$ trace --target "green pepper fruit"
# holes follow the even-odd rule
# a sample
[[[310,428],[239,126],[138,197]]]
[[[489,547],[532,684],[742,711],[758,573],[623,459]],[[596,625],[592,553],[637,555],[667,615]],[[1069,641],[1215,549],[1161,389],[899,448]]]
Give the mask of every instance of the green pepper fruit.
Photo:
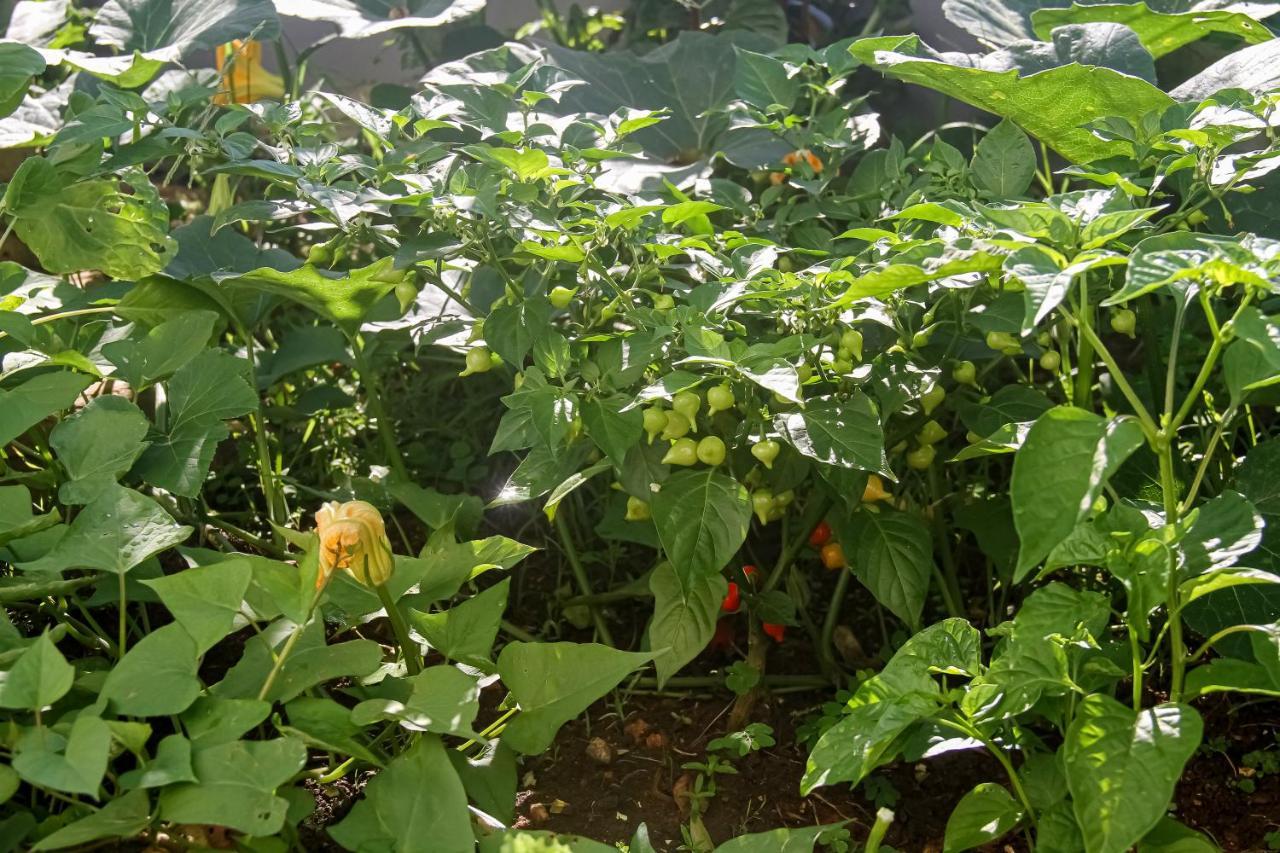
[[[673,442],[661,461],[664,464],[668,464],[684,466],[692,466],[698,461],[697,442],[690,438],[681,438]]]
[[[673,396],[671,405],[673,410],[683,416],[688,421],[691,431],[697,433],[696,422],[696,415],[701,406],[701,399],[695,392],[687,391],[682,391]]]
[[[766,469],[771,469],[774,461],[780,453],[780,444],[776,441],[771,439],[767,439],[756,443],[752,446],[750,452]]]
[[[1049,350],[1042,354],[1039,360],[1040,367],[1045,370],[1051,372],[1056,372],[1059,368],[1061,364],[1061,356],[1057,351]]]
[[[752,493],[751,498],[752,508],[755,515],[762,525],[766,525],[770,519],[770,515],[774,509],[773,498],[773,494],[771,490],[762,488],[757,490]]]
[[[572,289],[562,286],[556,286],[551,291],[548,298],[555,309],[565,309],[570,305],[576,293],[576,289]]]
[[[935,383],[922,395],[920,399],[922,407],[926,415],[930,414],[942,403],[946,396],[946,391],[939,383]]]
[[[965,385],[976,386],[976,366],[970,361],[961,361],[954,366],[953,371],[953,378],[960,384]]]
[[[690,424],[687,418],[678,412],[673,411],[667,413],[667,420],[661,435],[664,440],[673,440],[681,438],[688,434],[690,430]]]
[[[672,309],[675,305],[674,299],[671,295],[659,293],[653,296],[653,301],[654,309],[660,311],[667,311]]]
[[[726,446],[721,438],[714,436],[706,436],[698,442],[696,452],[698,460],[709,466],[717,466],[725,460],[726,454]]]
[[[924,445],[910,452],[906,456],[909,467],[916,470],[924,470],[929,468],[933,462],[936,456],[936,449],[931,445]]]
[[[732,388],[727,384],[722,384],[709,389],[707,393],[708,413],[713,415],[718,412],[730,409],[735,405],[736,401]]]
[[[644,410],[643,415],[643,428],[648,437],[648,441],[651,445],[655,438],[664,431],[668,424],[669,414],[665,411],[655,406]]]
[[[1110,319],[1110,326],[1114,332],[1128,336],[1133,339],[1136,328],[1136,316],[1135,312],[1129,309],[1119,309],[1112,313]]]
[[[854,360],[861,361],[863,350],[863,336],[857,329],[846,329],[841,335],[839,341],[839,347],[848,351],[852,354]]]
[[[923,446],[933,445],[945,438],[948,432],[935,420],[928,420],[918,432],[916,436],[917,442]]]
[[[474,374],[488,372],[492,367],[492,355],[487,347],[480,346],[468,350],[465,357],[465,368],[459,375],[464,377]]]
[[[640,499],[633,496],[628,496],[626,504],[626,512],[624,516],[624,520],[629,521],[644,521],[651,518],[651,511],[648,503]]]

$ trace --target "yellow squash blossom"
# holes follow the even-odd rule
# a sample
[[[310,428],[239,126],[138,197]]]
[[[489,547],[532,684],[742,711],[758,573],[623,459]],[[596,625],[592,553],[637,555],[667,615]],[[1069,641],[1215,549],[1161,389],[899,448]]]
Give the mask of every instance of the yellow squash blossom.
[[[221,75],[221,90],[214,99],[216,103],[251,103],[266,99],[281,99],[284,95],[284,84],[280,77],[266,70],[262,64],[263,43],[253,40],[235,40],[217,47],[215,56],[217,69]]]
[[[334,571],[340,569],[347,571],[358,582],[371,588],[386,583],[394,569],[394,560],[382,517],[375,507],[366,502],[357,500],[344,503],[328,502],[315,514],[318,538],[320,542],[318,588],[326,584]]]

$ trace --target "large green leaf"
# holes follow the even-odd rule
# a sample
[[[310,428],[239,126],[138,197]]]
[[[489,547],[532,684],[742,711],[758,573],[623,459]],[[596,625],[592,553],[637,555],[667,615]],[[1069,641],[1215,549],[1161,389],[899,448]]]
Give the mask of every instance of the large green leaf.
[[[702,576],[683,576],[668,562],[664,561],[655,568],[649,579],[649,585],[654,597],[654,613],[648,628],[648,647],[655,650],[667,649],[655,657],[655,668],[660,688],[674,674],[706,648],[713,635],[728,584],[721,573]]]
[[[410,610],[409,615],[413,626],[427,641],[429,645],[449,659],[484,668],[491,667],[490,654],[506,608],[510,579],[506,578],[473,597],[444,610],[432,613],[426,613]]]
[[[832,826],[814,826],[812,827],[790,828],[782,827],[766,831],[741,835],[727,841],[715,848],[715,853],[812,853],[819,837]]]
[[[258,397],[246,378],[246,361],[221,350],[206,350],[180,370],[165,384],[167,395],[160,419],[164,429],[141,456],[136,467],[137,473],[149,482],[180,495],[193,497],[198,494],[208,473],[217,444],[230,434],[224,420],[249,413],[258,407]]]
[[[505,647],[498,658],[498,669],[505,687],[511,691],[522,712],[508,724],[502,740],[517,751],[527,754],[540,753],[550,746],[560,726],[576,716],[614,687],[627,675],[651,659],[651,654],[623,652],[601,644],[512,642]]]
[[[46,417],[72,405],[83,390],[94,381],[92,377],[69,372],[53,372],[40,374],[7,391],[0,391],[0,445],[6,445]]]
[[[158,552],[184,541],[191,532],[191,527],[178,525],[155,501],[133,490],[114,485],[105,490],[76,517],[67,532],[47,554],[37,560],[19,564],[26,572],[57,572],[72,568],[83,568],[123,574]]]
[[[1013,121],[1005,119],[992,128],[977,144],[971,166],[971,174],[975,187],[989,197],[998,200],[1007,200],[1021,196],[1028,188],[1036,173],[1037,161],[1035,150],[1027,136]]]
[[[231,630],[243,603],[252,578],[252,568],[247,560],[231,559],[207,566],[188,568],[175,574],[142,582],[156,591],[165,606],[196,643],[201,654],[209,650]]]
[[[203,688],[197,674],[200,654],[195,642],[180,625],[172,624],[155,630],[129,649],[124,658],[110,671],[102,687],[102,697],[111,701],[114,710],[121,715],[146,717],[176,714],[188,709]]]
[[[360,703],[353,708],[351,714],[352,722],[365,727],[381,719],[395,720],[411,731],[456,735],[472,738],[480,737],[471,728],[479,709],[479,684],[476,678],[448,665],[430,666],[417,675],[402,680],[396,684],[405,688],[393,698],[374,698]]]
[[[170,235],[168,208],[146,176],[132,171],[120,176],[131,192],[123,192],[116,180],[95,179],[66,184],[55,166],[45,158],[33,157],[23,161],[5,192],[4,205],[13,219],[14,231],[39,259],[46,272],[64,274],[96,269],[114,278],[136,279],[163,269],[177,247]]]
[[[1089,511],[1110,476],[1129,455],[1143,443],[1143,434],[1135,418],[1119,417],[1109,420],[1078,408],[1060,406],[1045,413],[1036,421],[1015,458],[1010,489],[1015,524],[1020,538],[1020,548],[1015,577],[1021,578],[1050,553],[1054,546],[1066,538]]]
[[[745,541],[751,518],[750,500],[746,490],[738,481],[714,468],[680,471],[665,481],[650,503],[653,519],[667,557],[683,577],[689,579],[717,574],[729,561]]]
[[[68,663],[46,632],[31,642],[8,670],[0,675],[0,708],[35,710],[53,704],[70,690],[75,676],[74,668]]]
[[[1064,743],[1064,765],[1077,819],[1083,834],[1086,853],[1124,853],[1163,818],[1183,767],[1200,744],[1203,728],[1201,716],[1190,706],[1168,703],[1138,712],[1103,694],[1090,694],[1081,701]]]
[[[252,37],[266,41],[279,36],[279,23],[271,0],[108,0],[97,12],[89,32],[94,41],[126,51],[139,51],[156,60],[175,61],[196,50],[210,50],[228,41]]]
[[[775,415],[774,426],[791,445],[803,455],[827,465],[880,473],[893,479],[884,451],[884,438],[879,416],[870,398],[860,391],[843,400],[833,397],[818,398],[809,402],[803,410]]]
[[[868,588],[879,602],[914,629],[918,629],[934,566],[932,535],[924,522],[917,514],[885,510],[880,512],[860,511],[838,522],[839,538],[851,560],[851,570],[859,581]]]
[[[306,627],[264,698],[271,701],[287,702],[314,685],[343,676],[361,676],[369,674],[381,663],[382,654],[379,646],[371,640],[354,640],[327,645],[323,623],[315,619]],[[249,640],[240,660],[213,689],[213,693],[222,698],[255,698],[273,666],[274,657],[295,627],[289,620],[280,620]]]
[[[135,392],[139,392],[157,381],[166,378],[184,366],[204,350],[220,317],[213,311],[189,310],[177,312],[177,316],[160,323],[139,339],[113,341],[102,346],[103,355],[117,367],[116,375],[125,381]],[[175,306],[170,306],[169,312],[173,313]]]
[[[27,94],[33,78],[45,71],[45,61],[41,54],[25,44],[8,42],[0,44],[0,117],[8,116],[17,108]]]
[[[1016,70],[994,70],[951,63],[942,58],[918,55],[919,45],[915,38],[888,37],[858,41],[850,49],[857,58],[898,79],[932,88],[1016,123],[1070,161],[1082,164],[1125,152],[1126,143],[1103,140],[1082,126],[1093,120],[1111,116],[1124,117],[1136,126],[1144,114],[1173,105],[1173,99],[1145,80],[1104,67],[1067,64],[1023,76]]]
[[[219,286],[234,291],[268,294],[285,298],[303,305],[353,335],[365,317],[379,300],[395,288],[398,278],[393,269],[394,261],[388,256],[365,267],[341,273],[330,273],[310,264],[287,271],[264,267],[244,273],[215,273],[213,277]]]
[[[344,38],[358,39],[386,33],[397,29],[436,28],[463,21],[484,9],[488,0],[421,0],[405,3],[394,0],[275,0],[276,9],[282,15],[332,23],[338,26],[340,35]]]
[[[30,849],[34,851],[56,850],[79,846],[105,838],[133,838],[149,825],[151,808],[148,796],[145,791],[135,790],[109,801],[98,811],[62,827],[43,838]]]
[[[1272,39],[1231,53],[1170,91],[1170,95],[1180,101],[1199,101],[1224,89],[1235,88],[1246,89],[1258,95],[1280,87],[1280,40]]]
[[[233,741],[197,750],[192,764],[199,782],[168,787],[162,790],[159,802],[159,816],[168,822],[225,826],[253,836],[267,836],[278,832],[283,825],[289,802],[276,794],[276,789],[292,778],[304,765],[307,753],[304,744],[296,738],[278,738],[264,741]]]
[[[856,784],[879,766],[891,760],[900,746],[900,736],[909,728],[929,715],[937,706],[931,699],[907,695],[856,707],[822,735],[809,756],[801,785],[802,794],[806,795],[821,786],[844,782]]]
[[[1020,822],[1023,816],[1023,808],[1003,786],[989,782],[980,784],[964,795],[951,813],[946,825],[944,845],[944,853],[957,853],[975,848],[996,840],[1007,833]]]
[[[65,504],[88,504],[114,485],[146,448],[145,437],[150,424],[139,408],[124,397],[108,395],[95,398],[90,404],[59,424],[50,435],[50,443],[70,478],[59,487],[59,499]]]
[[[106,770],[111,742],[111,730],[101,718],[85,712],[76,717],[65,735],[49,726],[38,726],[25,730],[17,742],[12,759],[12,766],[26,781],[34,785],[97,798],[99,786]]]
[[[329,829],[330,836],[348,850],[394,850],[400,853],[472,853],[475,845],[465,791],[438,736],[426,735],[419,738],[369,782],[361,799],[346,818]]]
[[[1145,2],[1130,3],[1074,3],[1068,8],[1042,8],[1031,13],[1031,21],[1035,34],[1042,39],[1049,39],[1056,27],[1068,24],[1111,22],[1127,26],[1135,32],[1145,48],[1156,58],[1214,33],[1224,33],[1237,36],[1252,44],[1272,39],[1271,31],[1246,13],[1222,9],[1218,3],[1188,3],[1187,11],[1165,11],[1152,8]],[[1247,8],[1250,4],[1239,4]]]

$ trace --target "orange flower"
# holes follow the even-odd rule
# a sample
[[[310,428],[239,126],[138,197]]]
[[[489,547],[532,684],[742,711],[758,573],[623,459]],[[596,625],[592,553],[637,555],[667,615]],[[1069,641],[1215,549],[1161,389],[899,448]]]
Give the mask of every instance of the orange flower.
[[[782,159],[782,164],[789,167],[797,165],[803,159],[815,175],[822,173],[824,165],[821,159],[808,149],[799,149],[785,155]],[[772,172],[769,179],[773,185],[778,185],[786,179],[786,175],[781,172]]]
[[[263,50],[261,42],[254,40],[235,40],[217,47],[215,52],[216,68],[221,74],[222,90],[214,98],[215,103],[250,103],[266,99],[278,99],[284,96],[284,85],[281,78],[266,70],[261,61]]]
[[[394,568],[394,560],[381,515],[371,504],[363,501],[350,501],[345,503],[331,502],[325,504],[315,515],[320,547],[317,588],[323,587],[336,569],[346,570],[356,581],[366,586],[379,586],[388,580]]]

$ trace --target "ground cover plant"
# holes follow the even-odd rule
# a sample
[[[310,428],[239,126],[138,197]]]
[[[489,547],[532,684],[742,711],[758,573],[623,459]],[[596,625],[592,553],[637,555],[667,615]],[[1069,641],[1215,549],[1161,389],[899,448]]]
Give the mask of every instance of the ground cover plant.
[[[493,31],[476,3],[37,1],[16,4],[0,47],[0,142],[5,148],[0,275],[0,846],[7,850],[158,849],[474,851],[1002,849],[1099,853],[1279,849],[1280,440],[1277,436],[1280,44],[1268,23],[1280,2],[941,3],[945,16],[980,47],[938,52],[917,34],[905,3],[639,2],[618,13],[549,4],[518,34]],[[299,17],[387,46],[421,81],[334,92],[287,26]],[[539,776],[595,789],[653,788],[660,810],[532,802]],[[956,788],[914,807],[935,765]]]

